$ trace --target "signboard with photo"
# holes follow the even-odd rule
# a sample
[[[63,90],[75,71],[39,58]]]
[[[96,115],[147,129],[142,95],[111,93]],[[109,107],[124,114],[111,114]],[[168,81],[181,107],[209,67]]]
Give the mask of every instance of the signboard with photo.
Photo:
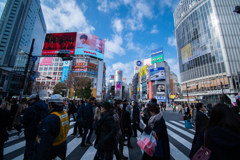
[[[163,67],[159,67],[161,68],[155,68],[150,70],[150,80],[152,81],[156,81],[161,80],[166,78],[165,75],[165,68]]]

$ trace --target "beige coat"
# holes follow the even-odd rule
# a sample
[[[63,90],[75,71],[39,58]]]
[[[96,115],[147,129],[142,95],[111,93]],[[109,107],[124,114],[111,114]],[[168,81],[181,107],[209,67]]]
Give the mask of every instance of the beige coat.
[[[182,105],[178,105],[179,112],[180,111],[182,110]]]
[[[4,109],[8,110],[9,112],[11,109],[12,104],[6,101],[2,106],[1,108]]]

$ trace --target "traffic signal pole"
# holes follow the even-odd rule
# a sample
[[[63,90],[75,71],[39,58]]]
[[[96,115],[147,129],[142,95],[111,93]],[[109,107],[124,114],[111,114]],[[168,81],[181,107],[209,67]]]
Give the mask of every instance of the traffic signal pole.
[[[29,54],[28,55],[28,59],[25,69],[24,75],[24,79],[22,85],[21,89],[22,87],[22,89],[20,93],[20,98],[19,99],[21,100],[23,96],[25,87],[26,80],[27,76],[28,68],[30,61],[30,59],[32,56],[33,49],[34,45],[35,39],[33,39],[32,42]]]

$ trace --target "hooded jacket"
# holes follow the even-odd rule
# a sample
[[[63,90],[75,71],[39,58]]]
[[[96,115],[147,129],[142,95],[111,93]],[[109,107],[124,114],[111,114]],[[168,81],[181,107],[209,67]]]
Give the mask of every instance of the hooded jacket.
[[[226,159],[233,160],[239,160],[240,158],[240,134],[232,131],[231,130],[219,127],[215,127],[217,128],[211,128],[207,129],[207,137],[206,142],[207,140],[207,146],[206,146],[210,151],[211,149],[211,155],[210,160],[228,160]],[[192,157],[197,151],[200,147],[204,145],[204,131],[201,131],[199,135],[196,142],[193,147],[192,154],[190,154],[190,157]]]
[[[21,123],[25,125],[25,129],[24,131],[25,135],[25,139],[28,140],[35,140],[37,135],[37,130],[39,122],[38,118],[37,113],[37,112],[48,113],[48,107],[46,103],[42,101],[35,101],[29,106],[25,112],[23,117],[20,119]],[[38,110],[39,111],[36,111],[34,107],[36,107]],[[38,113],[38,114],[42,114],[40,113]]]

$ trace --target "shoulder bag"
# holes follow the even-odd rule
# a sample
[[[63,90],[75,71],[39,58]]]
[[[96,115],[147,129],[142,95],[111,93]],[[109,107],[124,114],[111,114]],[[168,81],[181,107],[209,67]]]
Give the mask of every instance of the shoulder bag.
[[[195,153],[191,160],[209,160],[211,155],[211,149],[210,151],[207,147],[207,129],[204,133],[204,146],[201,146],[199,150]]]

